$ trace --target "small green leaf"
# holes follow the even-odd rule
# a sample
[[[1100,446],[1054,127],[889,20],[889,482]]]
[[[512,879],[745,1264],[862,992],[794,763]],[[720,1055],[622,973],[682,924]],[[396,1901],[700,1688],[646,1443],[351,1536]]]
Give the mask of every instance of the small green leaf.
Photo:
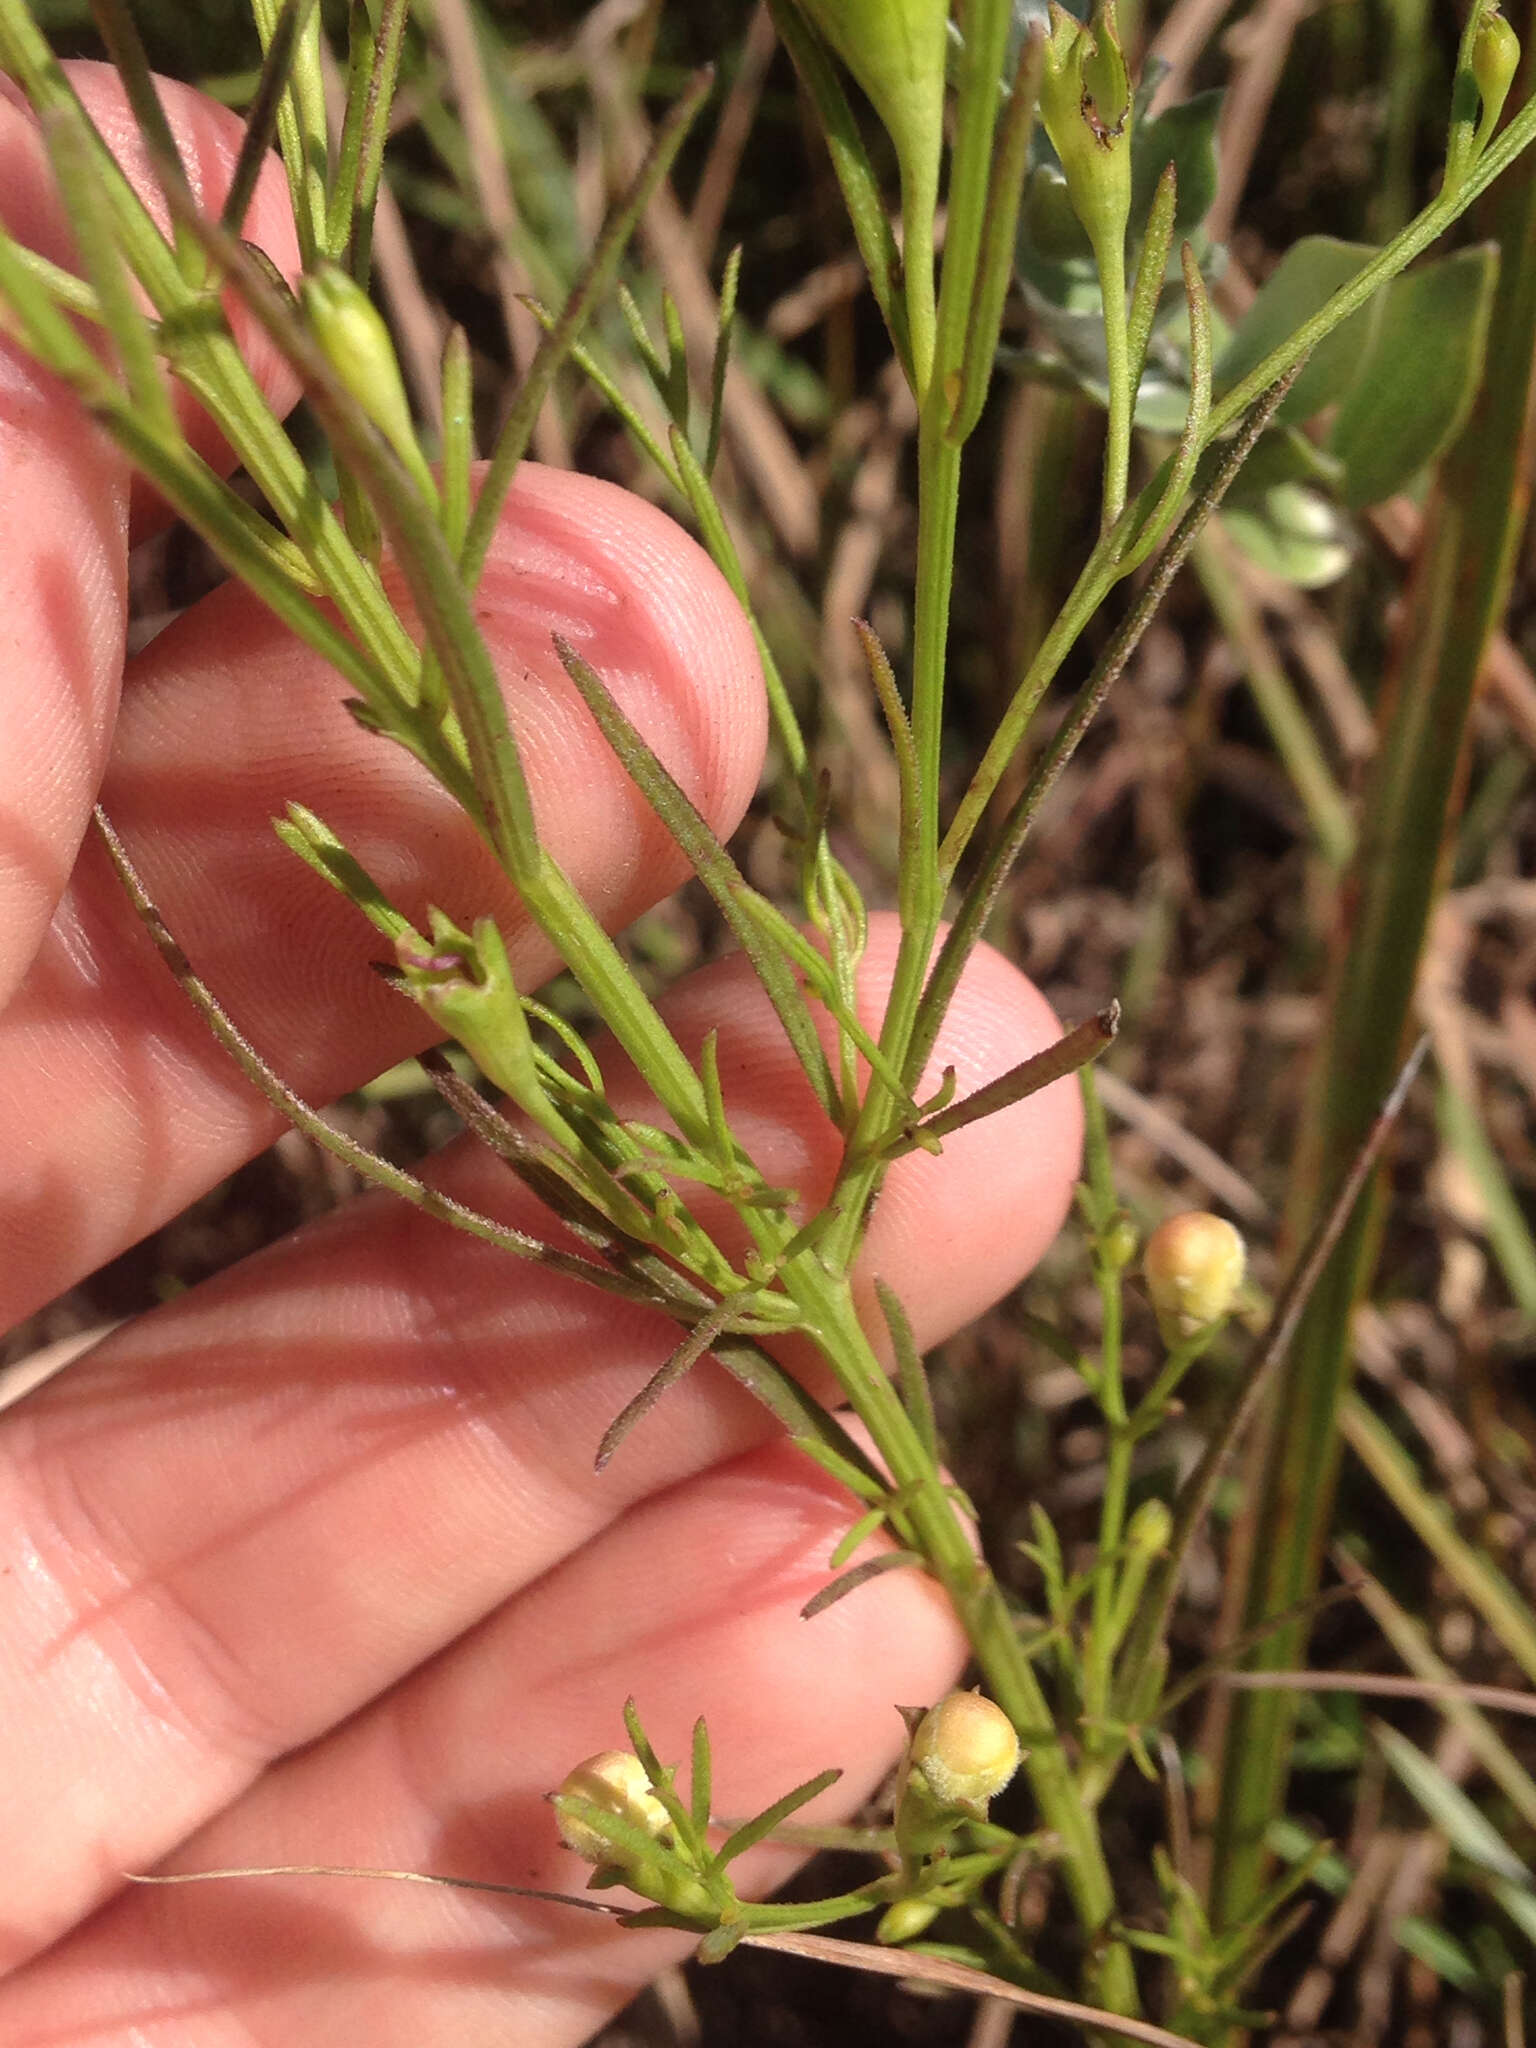
[[[829,1768],[800,1785],[733,1832],[714,1857],[714,1869],[722,1870],[739,1856],[766,1839],[790,1817],[838,1781],[842,1775],[841,1769]]]
[[[883,1551],[865,1562],[853,1567],[831,1582],[801,1608],[801,1618],[809,1620],[872,1580],[894,1570],[910,1568],[923,1568],[924,1560],[918,1552],[905,1549]]]
[[[1343,498],[1353,510],[1378,503],[1402,488],[1449,444],[1466,419],[1481,377],[1498,267],[1497,245],[1484,243],[1401,276],[1387,290],[1366,354],[1342,404],[1327,445],[1344,466]]]
[[[1463,1790],[1451,1781],[1430,1758],[1396,1730],[1383,1724],[1376,1727],[1375,1736],[1392,1768],[1434,1825],[1445,1835],[1452,1848],[1470,1862],[1513,1885],[1530,1890],[1531,1872]]]
[[[1378,253],[1371,246],[1311,235],[1292,245],[1262,288],[1216,365],[1215,386],[1218,396],[1233,388],[1345,285]],[[1369,328],[1370,310],[1363,307],[1319,342],[1278,411],[1279,420],[1301,422],[1339,399],[1354,380]]]
[[[712,1761],[710,1741],[705,1721],[702,1716],[696,1722],[693,1732],[690,1787],[690,1808],[693,1821],[701,1836],[708,1829],[712,1803]]]
[[[1423,1963],[1445,1982],[1467,1994],[1476,1994],[1482,1988],[1482,1974],[1466,1948],[1442,1928],[1418,1916],[1409,1916],[1394,1923],[1392,1933],[1399,1946]]]
[[[1175,166],[1178,195],[1172,230],[1175,239],[1189,238],[1203,221],[1215,199],[1218,169],[1215,146],[1216,129],[1224,94],[1218,89],[1203,92],[1134,128],[1132,150],[1132,222],[1143,222],[1150,212],[1159,179],[1169,162]]]
[[[1256,564],[1302,590],[1319,588],[1337,580],[1348,566],[1351,551],[1340,514],[1320,493],[1300,484],[1279,484],[1249,504],[1232,507],[1221,516],[1227,533]]]

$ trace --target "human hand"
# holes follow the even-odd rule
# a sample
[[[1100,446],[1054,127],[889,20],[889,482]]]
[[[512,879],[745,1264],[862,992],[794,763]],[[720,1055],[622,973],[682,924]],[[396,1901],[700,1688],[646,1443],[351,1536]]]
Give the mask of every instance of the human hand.
[[[0,1419],[0,1968],[0,2037],[10,2048],[94,2044],[576,2043],[680,1946],[560,1907],[415,1888],[291,1879],[168,1890],[124,1889],[124,1872],[278,1862],[358,1862],[575,1891],[587,1874],[559,1845],[544,1796],[583,1755],[621,1740],[620,1704],[632,1692],[664,1757],[681,1755],[700,1711],[715,1735],[718,1809],[750,1811],[831,1762],[846,1774],[813,1817],[849,1814],[891,1763],[901,1734],[893,1703],[932,1700],[953,1681],[964,1643],[935,1586],[911,1572],[885,1576],[808,1624],[799,1619],[851,1508],[736,1385],[705,1363],[595,1476],[600,1433],[677,1340],[666,1320],[531,1267],[369,1196],[112,1336]],[[0,1123],[9,1137],[0,1189],[0,1326],[25,1314],[159,1224],[272,1140],[275,1118],[213,1044],[141,932],[87,823],[98,789],[177,937],[249,1035],[309,1100],[329,1101],[425,1043],[426,1020],[368,972],[368,929],[272,838],[269,819],[292,796],[314,803],[406,909],[498,915],[524,987],[554,965],[465,821],[410,760],[352,724],[340,682],[236,585],[215,592],[124,666],[124,573],[131,526],[154,515],[113,451],[57,387],[0,345]],[[766,721],[751,637],[713,568],[663,515],[607,485],[526,467],[511,498],[477,604],[521,738],[543,830],[586,896],[616,930],[683,880],[683,862],[602,743],[549,647],[552,628],[575,640],[720,832],[738,822],[760,772]],[[897,1164],[873,1221],[862,1269],[895,1282],[924,1345],[971,1318],[1024,1272],[1060,1224],[1076,1156],[1076,1098],[1068,1083]],[[755,981],[737,958],[694,973],[664,1006],[690,1052],[716,1027],[731,1120],[771,1179],[818,1197],[838,1154]],[[977,957],[934,1059],[973,1088],[1055,1035],[1042,999],[997,955]],[[68,255],[31,119],[0,99],[0,208],[12,230],[58,259]],[[485,1153],[454,1146],[434,1177],[473,1204],[538,1230],[538,1208]],[[168,110],[216,205],[240,132],[221,110],[173,87]],[[246,231],[292,269],[285,194],[275,172],[262,185]],[[76,82],[125,159],[130,126],[110,73],[79,66]],[[895,944],[877,919],[862,972],[861,1007],[877,1019]],[[250,350],[276,403],[293,396],[281,365]],[[613,1097],[638,1113],[644,1097],[607,1053]],[[770,1851],[754,1869],[771,1886],[792,1860]]]

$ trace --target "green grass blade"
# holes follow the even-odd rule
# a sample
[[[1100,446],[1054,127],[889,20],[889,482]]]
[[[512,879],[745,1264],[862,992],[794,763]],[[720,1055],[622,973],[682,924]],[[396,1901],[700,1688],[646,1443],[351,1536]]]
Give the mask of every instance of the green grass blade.
[[[1536,341],[1536,180],[1527,168],[1500,193],[1496,218],[1503,255],[1488,356],[1489,373],[1468,425],[1444,461],[1384,700],[1381,747],[1366,802],[1352,884],[1354,909],[1319,1039],[1323,1051],[1293,1175],[1292,1228],[1305,1229],[1307,1208],[1359,1145],[1411,1031],[1413,992],[1430,911],[1441,884],[1461,786],[1464,735],[1486,646],[1503,609],[1526,510],[1525,470]],[[1381,1215],[1375,1200],[1364,1203],[1341,1241],[1303,1319],[1288,1372],[1274,1388],[1259,1484],[1250,1506],[1257,1531],[1245,1615],[1250,1626],[1310,1599],[1329,1537],[1341,1415],[1351,1377],[1351,1317],[1374,1267]],[[1224,1915],[1242,1915],[1262,1886],[1267,1828],[1283,1806],[1295,1704],[1286,1694],[1240,1695],[1226,1732],[1210,1894]],[[1289,1668],[1305,1661],[1305,1628],[1287,1627],[1266,1640],[1259,1668]],[[1528,103],[1479,165],[1469,184],[1536,110]]]

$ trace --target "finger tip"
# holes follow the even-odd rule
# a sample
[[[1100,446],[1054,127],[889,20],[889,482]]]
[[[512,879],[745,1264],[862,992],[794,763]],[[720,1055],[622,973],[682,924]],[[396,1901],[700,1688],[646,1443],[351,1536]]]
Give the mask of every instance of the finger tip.
[[[182,82],[157,76],[157,89],[195,199],[210,214],[222,208],[245,135],[245,124],[237,113]],[[121,78],[111,63],[72,59],[65,68],[96,128],[162,230],[168,226],[168,213]],[[259,246],[286,278],[296,277],[301,266],[291,201],[281,163],[270,152],[259,174],[241,230],[243,238]],[[233,335],[259,387],[279,416],[287,412],[299,395],[297,376],[233,291],[227,291],[223,301]],[[192,448],[223,471],[232,468],[235,458],[208,415],[177,387],[176,402]],[[164,521],[165,513],[152,487],[135,477],[130,517],[135,533]]]
[[[1033,1268],[1058,1233],[1070,1207],[1082,1143],[1082,1106],[1076,1081],[1069,1076],[944,1138],[941,1154],[910,1153],[891,1168],[860,1259],[862,1276],[887,1278],[903,1294],[902,1277],[912,1267],[911,1246],[922,1246],[921,1278],[906,1306],[920,1344],[929,1344],[961,1327],[1016,1284]],[[936,1090],[947,1067],[955,1068],[957,1098],[962,1098],[1048,1046],[1061,1035],[1061,1026],[1047,1000],[1023,971],[990,946],[980,945],[968,961],[918,1092]],[[893,919],[872,924],[867,971],[883,993],[898,938]]]
[[[766,706],[760,665],[749,625],[725,579],[697,543],[671,517],[632,493],[600,479],[525,462],[518,469],[480,586],[478,612],[509,667],[534,669],[541,688],[527,743],[558,758],[591,758],[617,767],[553,654],[553,635],[559,633],[594,669],[719,836],[727,836],[739,822],[757,785],[767,745]]]

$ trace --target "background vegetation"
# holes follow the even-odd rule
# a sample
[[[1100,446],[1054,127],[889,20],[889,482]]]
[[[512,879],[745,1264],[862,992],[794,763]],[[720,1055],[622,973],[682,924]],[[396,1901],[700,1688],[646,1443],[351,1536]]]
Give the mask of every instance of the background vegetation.
[[[1452,427],[1403,473],[1364,474],[1339,426],[1315,466],[1260,474],[1207,535],[1055,793],[990,928],[1070,1021],[1120,1000],[1122,1033],[1099,1069],[1120,1198],[1143,1230],[1181,1206],[1223,1209],[1249,1237],[1258,1300],[1394,1073],[1410,1001],[1433,1040],[1394,1152],[1369,1304],[1358,1312],[1338,1504],[1310,1525],[1302,1487],[1320,1457],[1302,1424],[1332,1404],[1306,1376],[1327,1350],[1303,1335],[1288,1420],[1301,1473],[1234,1474],[1191,1567],[1173,1638],[1175,1669],[1199,1667],[1244,1629],[1228,1570],[1277,1492],[1328,1555],[1371,1574],[1360,1598],[1329,1602],[1284,1661],[1355,1671],[1528,1688],[1536,1672],[1536,1384],[1529,1372],[1536,1289],[1530,1101],[1536,1076],[1536,677],[1524,516],[1533,202],[1520,172],[1456,228],[1451,249],[1501,243],[1502,284],[1469,252],[1437,301],[1402,307],[1413,413],[1432,411],[1437,367],[1455,386]],[[744,251],[718,492],[832,797],[834,849],[873,903],[895,896],[896,782],[849,619],[867,616],[902,670],[915,558],[914,409],[860,270],[826,154],[764,7],[679,0],[484,6],[434,0],[409,48],[376,263],[407,375],[430,436],[445,322],[468,331],[483,442],[538,334],[522,294],[558,304],[653,118],[704,60],[719,80],[629,271],[654,332],[665,285],[689,335],[708,334],[725,251]],[[1224,1750],[1293,1762],[1288,1821],[1268,1841],[1292,1860],[1332,1840],[1250,2000],[1283,2013],[1274,2039],[1515,2041],[1536,1911],[1536,1746],[1520,1718],[1315,1689],[1286,1698],[1296,1718],[1221,1687],[1194,1696],[1176,1727],[1194,1822],[1212,1822]],[[1213,89],[1203,246],[1217,311],[1234,325],[1301,237],[1381,242],[1424,203],[1439,175],[1460,19],[1421,0],[1183,0],[1120,12],[1127,49],[1166,63],[1160,107]],[[1028,254],[963,495],[947,756],[963,781],[1096,535],[1103,412],[1082,387],[1066,310]],[[1020,1548],[1040,1503],[1075,1561],[1095,1536],[1106,1461],[1101,1416],[1041,1326],[1091,1333],[1100,1312],[1079,1239],[1069,1232],[1036,1281],[949,1347],[936,1388],[949,1460],[981,1509],[995,1567],[1027,1607],[1042,1604],[1040,1576]],[[1004,2017],[771,1957],[737,1955],[728,1969],[679,1976],[610,2029],[606,2042],[1002,2042]],[[349,1193],[346,1174],[297,1136],[10,1337],[2,1361],[163,1299]],[[260,58],[243,4],[135,7],[154,63],[243,105]],[[661,487],[590,383],[570,375],[542,419],[535,450],[655,494]],[[345,1108],[357,1134],[407,1160],[445,1136],[449,1115],[413,1073],[387,1078]],[[657,984],[729,943],[697,884],[628,935],[634,963]],[[1133,1781],[1105,1826],[1127,1916],[1158,1916],[1148,1845],[1170,1838],[1161,1792]],[[216,574],[198,544],[173,531],[136,563],[141,634]],[[770,782],[737,843],[741,867],[771,895],[794,893]],[[1166,1493],[1199,1451],[1199,1416],[1161,1432],[1135,1470],[1136,1489]],[[605,308],[590,348],[634,404],[655,414],[621,313]],[[1113,606],[1070,659],[1047,709],[1040,745],[1110,635]],[[1159,1357],[1144,1304],[1127,1326],[1126,1378],[1142,1384]],[[94,50],[86,7],[37,9],[62,50]],[[1216,1392],[1240,1355],[1238,1330],[1217,1353]],[[1462,748],[1453,700],[1477,687]],[[1060,1931],[1042,1894],[1044,1954]]]

